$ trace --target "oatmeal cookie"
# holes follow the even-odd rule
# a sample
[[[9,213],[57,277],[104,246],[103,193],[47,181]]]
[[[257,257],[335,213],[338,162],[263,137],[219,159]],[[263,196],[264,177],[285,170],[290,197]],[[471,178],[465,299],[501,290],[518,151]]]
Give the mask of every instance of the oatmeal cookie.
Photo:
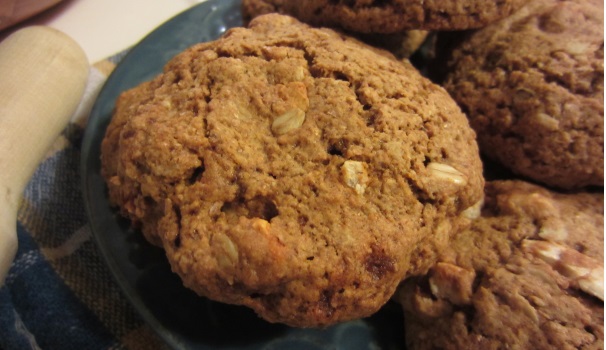
[[[384,49],[392,53],[398,59],[407,59],[419,49],[429,34],[428,30],[407,30],[399,32],[386,34],[384,33],[367,33],[343,30],[341,25],[332,29],[341,30],[347,35],[352,36],[370,45]],[[247,23],[253,18],[260,15],[279,12],[277,7],[265,2],[260,1],[254,2],[244,3],[242,9],[243,22]],[[313,26],[314,21],[310,21]]]
[[[454,50],[447,66],[448,73],[444,85],[468,115],[471,124],[477,133],[481,151],[490,158],[500,162],[517,174],[552,187],[570,189],[588,186],[603,186],[604,143],[604,35],[603,2],[582,0],[535,0],[508,18],[468,35]]]
[[[276,12],[293,16],[304,22],[317,26],[339,27],[350,31],[364,33],[396,33],[408,30],[462,30],[482,27],[507,16],[526,2],[522,0],[465,0],[461,1],[443,0],[430,1],[406,0],[375,1],[369,0],[343,1],[321,0],[294,1],[286,0],[243,0],[242,5],[243,16],[246,20],[261,14]]]
[[[603,193],[586,193],[560,194],[532,184],[517,180],[487,182],[485,203],[480,217],[473,221],[470,228],[458,234],[436,264],[426,276],[412,278],[404,282],[395,297],[405,307],[406,341],[410,349],[603,349],[603,276],[604,236]]]
[[[388,301],[403,278],[427,270],[459,222],[461,213],[481,199],[483,191],[482,169],[474,133],[463,114],[444,89],[423,78],[410,64],[399,62],[389,55],[328,29],[314,29],[288,16],[272,14],[255,18],[248,28],[232,28],[216,41],[194,45],[171,60],[158,77],[122,94],[102,145],[102,165],[112,202],[142,230],[150,240],[163,246],[174,271],[181,276],[185,286],[213,300],[249,306],[266,320],[297,326],[323,326],[372,314]]]

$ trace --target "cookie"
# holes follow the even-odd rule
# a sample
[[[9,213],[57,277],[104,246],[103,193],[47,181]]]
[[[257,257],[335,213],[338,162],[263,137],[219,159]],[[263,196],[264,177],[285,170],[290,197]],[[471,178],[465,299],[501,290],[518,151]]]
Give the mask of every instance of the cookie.
[[[436,264],[427,275],[409,279],[399,289],[396,298],[404,305],[408,349],[603,349],[604,332],[603,287],[604,236],[603,193],[560,194],[532,184],[517,180],[487,182],[485,203],[480,217],[473,221],[470,228],[458,234]]]
[[[408,30],[400,32],[387,34],[368,33],[364,33],[349,31],[343,31],[347,35],[352,36],[370,45],[384,49],[392,53],[398,59],[406,59],[413,55],[421,46],[429,34],[427,30]],[[243,22],[247,23],[254,17],[265,14],[274,13],[278,11],[277,7],[262,1],[243,3]]]
[[[291,17],[274,14],[257,17],[248,28],[232,28],[216,41],[195,45],[173,58],[158,77],[122,94],[102,144],[102,172],[107,181],[111,201],[152,241],[162,245],[172,267],[189,289],[214,300],[248,306],[268,321],[303,327],[322,326],[371,315],[390,299],[401,280],[432,265],[465,211],[481,199],[483,191],[482,171],[475,135],[461,111],[445,90],[422,77],[412,66],[329,29],[313,29]]]
[[[563,1],[555,0],[536,0],[508,18],[468,35],[454,50],[447,68],[448,73],[444,85],[466,113],[477,133],[481,151],[489,158],[499,162],[520,176],[554,187],[565,189],[581,188],[587,186],[603,186],[604,143],[604,84],[603,47],[604,37],[603,2],[580,0]]]
[[[242,12],[245,20],[249,19],[261,14],[276,12],[293,16],[304,22],[317,26],[339,27],[350,31],[364,33],[396,33],[408,30],[462,30],[482,27],[507,16],[526,2],[519,0],[476,0],[454,1],[447,0],[427,1],[396,0],[375,2],[366,0],[348,1],[316,0],[300,1],[278,0],[242,0]]]

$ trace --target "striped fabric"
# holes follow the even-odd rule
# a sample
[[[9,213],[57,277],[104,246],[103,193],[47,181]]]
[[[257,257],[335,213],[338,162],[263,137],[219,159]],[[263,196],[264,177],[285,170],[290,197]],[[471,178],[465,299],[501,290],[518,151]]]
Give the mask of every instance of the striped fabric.
[[[88,112],[100,87],[115,64],[124,55],[118,55],[92,66],[88,87],[82,102],[72,121],[56,141],[28,184],[18,214],[18,236],[19,246],[16,258],[0,291],[0,350],[46,349],[163,349],[167,346],[143,321],[122,294],[101,257],[92,237],[86,216],[80,186],[79,170],[80,146]]]

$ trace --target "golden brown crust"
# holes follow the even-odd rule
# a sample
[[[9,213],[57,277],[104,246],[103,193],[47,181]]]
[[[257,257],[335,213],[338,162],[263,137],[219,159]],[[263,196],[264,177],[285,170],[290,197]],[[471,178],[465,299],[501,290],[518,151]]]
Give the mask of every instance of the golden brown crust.
[[[193,46],[169,62],[159,77],[124,94],[119,102],[103,146],[104,173],[113,203],[142,228],[149,240],[162,242],[174,271],[181,276],[186,286],[207,297],[224,302],[247,305],[269,321],[301,326],[323,326],[372,314],[386,303],[403,277],[426,270],[460,221],[459,214],[482,197],[483,181],[475,136],[461,111],[443,89],[422,78],[413,67],[330,30],[313,29],[292,18],[275,14],[256,18],[248,28],[233,28],[217,41]]]

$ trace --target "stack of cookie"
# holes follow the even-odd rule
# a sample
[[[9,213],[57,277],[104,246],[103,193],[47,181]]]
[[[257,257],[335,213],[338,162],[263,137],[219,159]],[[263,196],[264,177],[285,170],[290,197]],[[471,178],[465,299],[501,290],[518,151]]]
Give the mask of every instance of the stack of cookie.
[[[266,320],[301,327],[320,327],[373,314],[392,298],[402,302],[406,316],[407,342],[411,348],[583,347],[603,345],[603,191],[587,189],[603,186],[603,14],[592,1],[333,1],[244,0],[242,8],[249,28],[233,28],[216,41],[195,45],[172,59],[158,77],[121,94],[102,145],[102,171],[108,185],[110,199],[152,243],[164,248],[171,266],[187,287],[212,300],[248,306]],[[343,30],[377,38],[417,30],[439,32],[437,42],[446,47],[431,65],[442,64],[445,74],[441,86],[423,76],[408,60],[344,34]],[[443,45],[442,31],[463,30],[455,40]]]
[[[603,79],[603,2],[594,0],[472,1],[447,2],[385,1],[324,1],[244,0],[244,13],[250,17],[268,11],[276,11],[295,16],[313,25],[327,25],[362,33],[397,33],[403,30],[432,30],[437,38],[430,62],[426,61],[430,76],[445,88],[466,114],[477,135],[487,180],[484,204],[468,227],[455,234],[448,249],[442,252],[428,273],[405,280],[394,299],[402,303],[406,316],[407,343],[411,349],[577,348],[603,348]]]
[[[507,347],[537,349],[603,349],[603,274],[604,201],[603,192],[603,71],[603,1],[572,1],[534,0],[509,17],[480,30],[466,33],[450,33],[438,38],[438,44],[448,48],[443,62],[444,86],[463,109],[477,134],[481,152],[490,161],[511,172],[510,181],[493,168],[487,167],[485,174],[496,181],[487,182],[485,204],[480,217],[472,222],[471,227],[459,233],[428,274],[405,281],[396,298],[403,303],[406,316],[407,344],[414,349],[493,349]]]

